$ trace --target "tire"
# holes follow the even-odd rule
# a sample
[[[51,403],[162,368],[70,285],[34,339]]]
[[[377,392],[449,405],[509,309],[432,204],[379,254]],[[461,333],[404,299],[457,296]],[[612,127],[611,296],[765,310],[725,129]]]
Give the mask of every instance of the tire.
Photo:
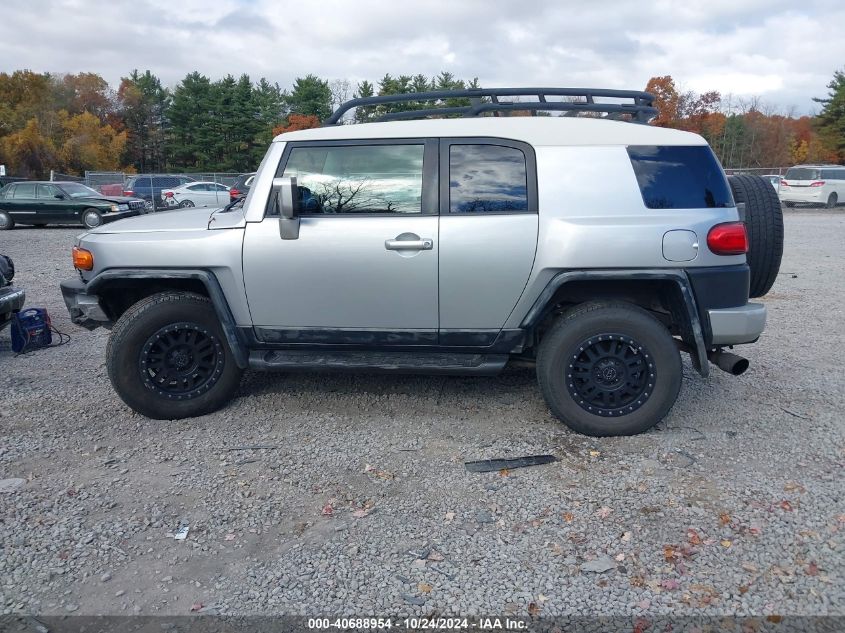
[[[101,214],[96,209],[87,209],[83,211],[82,218],[82,223],[86,228],[91,229],[99,227],[103,222]]]
[[[190,200],[184,200],[180,202],[178,206],[181,208],[191,208],[195,207],[195,204]]]
[[[649,313],[635,305],[622,302],[583,303],[560,317],[540,342],[536,370],[541,391],[552,413],[575,432],[592,436],[622,436],[642,433],[657,424],[674,405],[680,389],[682,374],[680,354],[674,340],[664,325]],[[601,391],[609,393],[607,402],[599,403]],[[590,382],[598,387],[590,396],[586,395]],[[584,378],[579,380],[577,369],[580,364]],[[591,360],[590,351],[596,358]]]
[[[782,210],[777,194],[765,179],[753,175],[742,174],[729,177],[730,186],[737,203],[745,202],[745,220],[749,244],[747,259],[750,270],[750,288],[749,297],[754,298],[764,296],[772,287],[779,271],[783,252],[784,231]]]
[[[827,201],[826,208],[833,209],[837,206],[838,202],[838,197],[835,192],[831,193]]]
[[[207,414],[224,406],[235,395],[243,372],[236,364],[216,314],[208,298],[192,293],[171,291],[152,295],[134,304],[117,321],[110,336],[106,353],[106,364],[109,377],[116,392],[129,407],[144,416],[155,419],[180,419]]]
[[[0,230],[10,230],[14,228],[15,224],[14,220],[8,212],[4,211],[0,211]]]

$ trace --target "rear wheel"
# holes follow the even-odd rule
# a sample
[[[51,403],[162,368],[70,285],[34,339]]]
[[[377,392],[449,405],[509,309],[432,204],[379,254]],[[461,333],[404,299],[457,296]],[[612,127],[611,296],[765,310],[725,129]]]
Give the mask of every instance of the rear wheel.
[[[242,373],[235,362],[218,319],[208,298],[191,293],[165,292],[145,298],[128,309],[115,324],[108,343],[106,363],[109,377],[117,393],[125,403],[140,414],[156,419],[178,419],[206,414],[218,409],[231,399],[237,390]]]
[[[179,207],[184,208],[190,208],[195,207],[195,204],[190,200],[184,200],[179,203]]]
[[[14,220],[9,213],[4,211],[0,211],[0,230],[9,230],[14,228],[15,224]]]
[[[550,409],[555,416],[576,432],[594,436],[631,435],[643,432],[655,425],[668,413],[678,396],[682,374],[680,357],[676,344],[665,326],[649,313],[634,305],[620,302],[581,304],[561,317],[541,341],[537,358],[537,374],[541,390]]]
[[[784,233],[782,209],[777,194],[766,180],[758,176],[743,174],[731,176],[729,180],[733,195],[737,203],[745,203],[745,222],[748,235],[749,249],[747,255],[747,260],[750,271],[750,298],[765,296],[775,282],[782,258]]]
[[[102,224],[102,216],[97,210],[93,209],[88,209],[83,212],[82,218],[82,222],[85,227],[91,229],[98,227]]]
[[[838,197],[836,193],[831,193],[827,201],[826,207],[830,209],[832,209],[836,207],[838,203]]]

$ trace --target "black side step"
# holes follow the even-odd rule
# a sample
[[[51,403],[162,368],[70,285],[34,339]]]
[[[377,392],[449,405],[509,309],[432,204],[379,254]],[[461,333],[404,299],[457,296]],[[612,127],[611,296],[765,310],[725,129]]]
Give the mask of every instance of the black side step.
[[[497,355],[439,352],[343,351],[287,350],[252,350],[249,356],[249,368],[259,370],[310,371],[337,370],[432,374],[472,374],[493,375],[501,371],[508,359],[508,355]]]

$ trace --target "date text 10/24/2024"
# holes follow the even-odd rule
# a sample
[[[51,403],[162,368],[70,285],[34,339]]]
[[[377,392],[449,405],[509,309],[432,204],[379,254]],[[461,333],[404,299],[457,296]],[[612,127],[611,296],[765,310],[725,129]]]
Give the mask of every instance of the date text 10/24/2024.
[[[413,617],[401,618],[352,617],[348,618],[308,618],[307,625],[309,629],[318,630],[338,629],[342,630],[355,629],[393,629],[391,628],[418,630],[445,630],[522,631],[528,629],[528,622],[520,619],[489,617],[468,618],[444,617],[439,618]]]

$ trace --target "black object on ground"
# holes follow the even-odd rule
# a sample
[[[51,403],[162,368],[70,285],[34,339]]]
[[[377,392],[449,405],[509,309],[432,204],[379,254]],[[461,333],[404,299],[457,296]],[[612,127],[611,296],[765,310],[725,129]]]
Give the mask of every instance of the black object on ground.
[[[552,455],[536,455],[510,459],[498,459],[482,460],[465,462],[466,471],[480,473],[498,471],[505,469],[511,470],[517,468],[547,464],[557,461],[557,458]]]

